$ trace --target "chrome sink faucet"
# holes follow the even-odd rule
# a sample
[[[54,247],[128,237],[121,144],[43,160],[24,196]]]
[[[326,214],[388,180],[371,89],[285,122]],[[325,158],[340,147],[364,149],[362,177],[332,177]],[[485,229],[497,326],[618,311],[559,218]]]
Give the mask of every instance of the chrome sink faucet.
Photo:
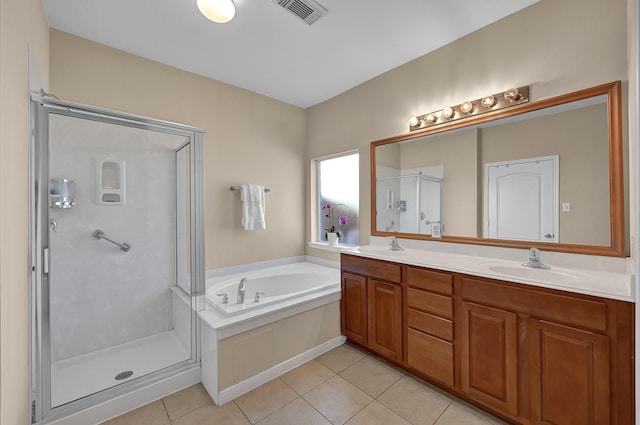
[[[237,295],[237,304],[241,304],[244,303],[246,289],[246,285],[247,279],[243,277],[240,281],[238,288]]]
[[[540,255],[540,249],[533,247],[529,250],[529,255],[528,262],[522,264],[523,266],[540,269],[550,269],[550,267],[541,262]]]
[[[389,244],[391,248],[389,248],[393,251],[404,251],[404,248],[400,246],[395,236],[394,235],[389,243]]]

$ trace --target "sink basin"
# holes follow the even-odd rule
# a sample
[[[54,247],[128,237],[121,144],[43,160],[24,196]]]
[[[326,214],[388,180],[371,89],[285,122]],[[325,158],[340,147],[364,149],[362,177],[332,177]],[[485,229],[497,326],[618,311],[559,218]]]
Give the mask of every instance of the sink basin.
[[[588,274],[571,270],[566,270],[554,268],[550,269],[539,269],[522,266],[506,265],[494,265],[487,267],[490,271],[504,275],[527,279],[546,281],[569,284],[570,283],[590,281],[594,280],[594,277]]]
[[[535,279],[546,278],[576,281],[580,278],[574,274],[567,273],[554,270],[530,268],[524,266],[520,267],[508,266],[493,266],[488,269],[497,273],[516,276],[524,278],[530,278]]]
[[[392,255],[404,255],[405,251],[394,251],[390,249],[390,246],[384,245],[365,245],[358,247],[358,251],[362,253],[382,253]]]

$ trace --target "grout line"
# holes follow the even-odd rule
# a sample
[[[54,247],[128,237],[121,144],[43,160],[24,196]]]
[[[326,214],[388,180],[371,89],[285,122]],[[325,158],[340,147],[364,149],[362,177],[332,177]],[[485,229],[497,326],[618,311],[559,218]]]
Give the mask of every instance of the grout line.
[[[173,421],[172,420],[169,414],[168,410],[164,401],[164,398],[160,398],[161,401],[167,417],[169,421],[168,424],[169,425],[171,425]]]
[[[437,425],[437,423],[440,419],[445,413],[453,404],[453,401],[450,401],[448,405],[436,419],[433,424],[433,425]]]
[[[238,409],[241,413],[246,419],[248,423],[253,424],[246,414],[242,409],[236,402],[235,399],[231,401],[228,403],[233,403]]]

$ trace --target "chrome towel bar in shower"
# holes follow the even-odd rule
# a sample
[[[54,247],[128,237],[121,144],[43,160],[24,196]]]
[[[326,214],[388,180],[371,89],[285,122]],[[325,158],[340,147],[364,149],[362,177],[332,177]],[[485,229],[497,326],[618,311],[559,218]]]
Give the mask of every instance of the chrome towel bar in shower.
[[[104,232],[98,229],[92,233],[92,237],[96,238],[97,239],[103,239],[109,242],[118,246],[119,246],[122,251],[127,252],[131,249],[131,245],[127,243],[119,243],[113,240],[106,236],[105,236]]]

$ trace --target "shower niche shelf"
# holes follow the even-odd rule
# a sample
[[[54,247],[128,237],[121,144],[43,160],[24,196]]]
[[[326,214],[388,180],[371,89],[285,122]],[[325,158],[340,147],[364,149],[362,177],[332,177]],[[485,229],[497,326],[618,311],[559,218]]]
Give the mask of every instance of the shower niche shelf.
[[[125,205],[125,162],[121,160],[106,159],[102,160],[98,159],[96,162],[96,201],[98,205]]]

